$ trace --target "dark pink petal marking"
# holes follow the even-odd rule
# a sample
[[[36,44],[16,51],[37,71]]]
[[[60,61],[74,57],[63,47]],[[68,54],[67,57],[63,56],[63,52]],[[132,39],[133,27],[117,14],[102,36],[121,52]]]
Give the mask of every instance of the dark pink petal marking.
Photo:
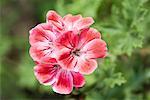
[[[38,65],[34,67],[34,73],[37,79],[38,79],[41,84],[47,85],[51,85],[55,82],[55,78],[58,70],[57,68],[54,68],[54,66],[50,64],[38,64]]]
[[[54,84],[53,87],[52,87],[55,92],[62,94],[70,94],[73,88],[73,79],[71,73],[65,70],[60,70],[57,76],[57,80]]]
[[[83,87],[84,83],[85,85],[85,80],[83,75],[78,72],[76,72],[72,71],[71,74],[72,72],[73,79],[73,83],[75,87]]]
[[[67,48],[72,49],[78,45],[79,40],[79,36],[74,34],[72,31],[69,31],[65,33],[59,37],[56,41],[58,43],[63,46]]]

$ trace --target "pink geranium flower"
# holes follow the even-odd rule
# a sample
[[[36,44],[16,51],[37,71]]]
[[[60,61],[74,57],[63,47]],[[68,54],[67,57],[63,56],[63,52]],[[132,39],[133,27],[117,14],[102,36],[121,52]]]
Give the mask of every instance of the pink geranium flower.
[[[56,36],[50,29],[50,24],[48,23],[43,23],[36,26],[36,27],[31,30],[30,29],[30,34],[29,38],[31,46],[30,50],[30,54],[34,61],[39,61],[44,57],[55,57],[55,47],[54,42],[56,38]]]
[[[34,61],[39,61],[44,57],[55,57],[58,55],[55,55],[55,46],[54,42],[56,38],[57,37],[70,30],[74,30],[74,31],[83,29],[88,27],[94,22],[92,18],[90,17],[82,18],[82,16],[80,15],[73,16],[70,14],[67,15],[63,17],[63,18],[54,11],[49,11],[46,18],[47,22],[38,25],[32,29],[31,29],[29,33],[30,33],[29,39],[31,46],[30,50],[30,54]]]
[[[89,74],[93,72],[97,67],[96,57],[97,58],[102,58],[106,56],[106,50],[107,52],[106,44],[101,38],[100,33],[95,29],[91,28],[87,28],[85,29],[81,29],[83,30],[76,32],[78,31],[69,31],[63,34],[56,40],[58,44],[58,49],[60,49],[58,60],[60,64],[65,68],[63,69],[68,69],[73,70],[79,72],[83,74]]]
[[[47,22],[50,23],[51,23],[51,27],[53,28],[53,31],[60,33],[65,32],[63,31],[75,30],[73,31],[78,30],[80,30],[86,28],[88,28],[92,23],[93,25],[94,21],[91,17],[82,18],[82,16],[80,15],[73,16],[70,14],[67,15],[63,17],[63,18],[54,11],[49,11],[47,14]]]
[[[85,80],[84,79],[83,74],[89,74],[93,72],[97,67],[97,64],[96,59],[99,58],[103,58],[105,57],[107,52],[106,43],[101,39],[101,35],[100,34],[97,30],[93,28],[89,28],[94,22],[92,18],[88,17],[84,18],[80,15],[72,16],[74,15],[69,14],[63,17],[59,15],[54,11],[49,11],[47,14],[46,19],[46,23],[43,23],[36,26],[32,29],[30,31],[29,41],[31,46],[30,51],[29,51],[32,58],[32,59],[38,63],[35,67],[34,70],[35,75],[39,82],[45,85],[52,85],[53,90],[58,93],[63,94],[69,94],[72,90],[73,86],[76,87],[81,87],[85,84]]]
[[[34,72],[36,77],[39,81],[41,84],[48,85],[52,85],[52,89],[56,92],[62,94],[67,94],[71,93],[71,92],[73,88],[73,86],[76,87],[82,87],[85,83],[85,81],[83,75],[77,72],[65,70],[64,68],[57,63],[56,59],[52,58],[44,58],[41,63],[40,61],[39,64],[37,64],[34,68]]]

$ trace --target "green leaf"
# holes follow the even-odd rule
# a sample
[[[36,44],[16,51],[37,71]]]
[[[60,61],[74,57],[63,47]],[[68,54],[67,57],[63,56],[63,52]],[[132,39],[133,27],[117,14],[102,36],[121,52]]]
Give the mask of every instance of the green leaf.
[[[112,74],[112,76],[108,78],[105,79],[104,82],[105,85],[111,87],[112,88],[116,85],[120,86],[121,85],[125,83],[126,81],[124,77],[123,78],[122,73],[119,72],[117,73]]]

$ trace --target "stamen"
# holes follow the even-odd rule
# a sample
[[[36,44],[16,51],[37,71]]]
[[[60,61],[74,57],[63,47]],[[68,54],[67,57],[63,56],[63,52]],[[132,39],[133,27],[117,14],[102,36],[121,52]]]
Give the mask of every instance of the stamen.
[[[55,68],[58,68],[59,66],[60,65],[56,64],[52,66]]]
[[[78,49],[75,50],[74,51],[73,49],[72,54],[76,56],[80,56],[80,50]]]

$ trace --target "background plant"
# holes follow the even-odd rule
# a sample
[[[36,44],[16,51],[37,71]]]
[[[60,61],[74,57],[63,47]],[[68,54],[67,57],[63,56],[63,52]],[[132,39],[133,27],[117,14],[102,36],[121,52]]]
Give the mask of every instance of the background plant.
[[[42,0],[0,0],[1,13],[0,22],[0,62],[1,90],[0,94],[3,100],[11,99],[14,100],[21,98],[24,99],[46,99],[50,98],[55,99],[69,99],[73,98],[75,99],[98,100],[149,100],[150,98],[150,43],[150,1],[148,0]],[[29,48],[28,37],[29,33],[28,32],[33,26],[45,21],[45,16],[48,10],[52,9],[58,11],[62,16],[69,13],[76,14],[81,14],[84,16],[92,16],[95,21],[94,27],[98,29],[102,33],[102,38],[107,42],[109,51],[108,56],[104,59],[99,59],[99,67],[93,74],[86,76],[86,84],[83,88],[74,90],[71,95],[59,95],[52,92],[50,87],[46,87],[39,84],[35,78],[33,73],[33,69],[34,63],[31,59],[28,52]]]

